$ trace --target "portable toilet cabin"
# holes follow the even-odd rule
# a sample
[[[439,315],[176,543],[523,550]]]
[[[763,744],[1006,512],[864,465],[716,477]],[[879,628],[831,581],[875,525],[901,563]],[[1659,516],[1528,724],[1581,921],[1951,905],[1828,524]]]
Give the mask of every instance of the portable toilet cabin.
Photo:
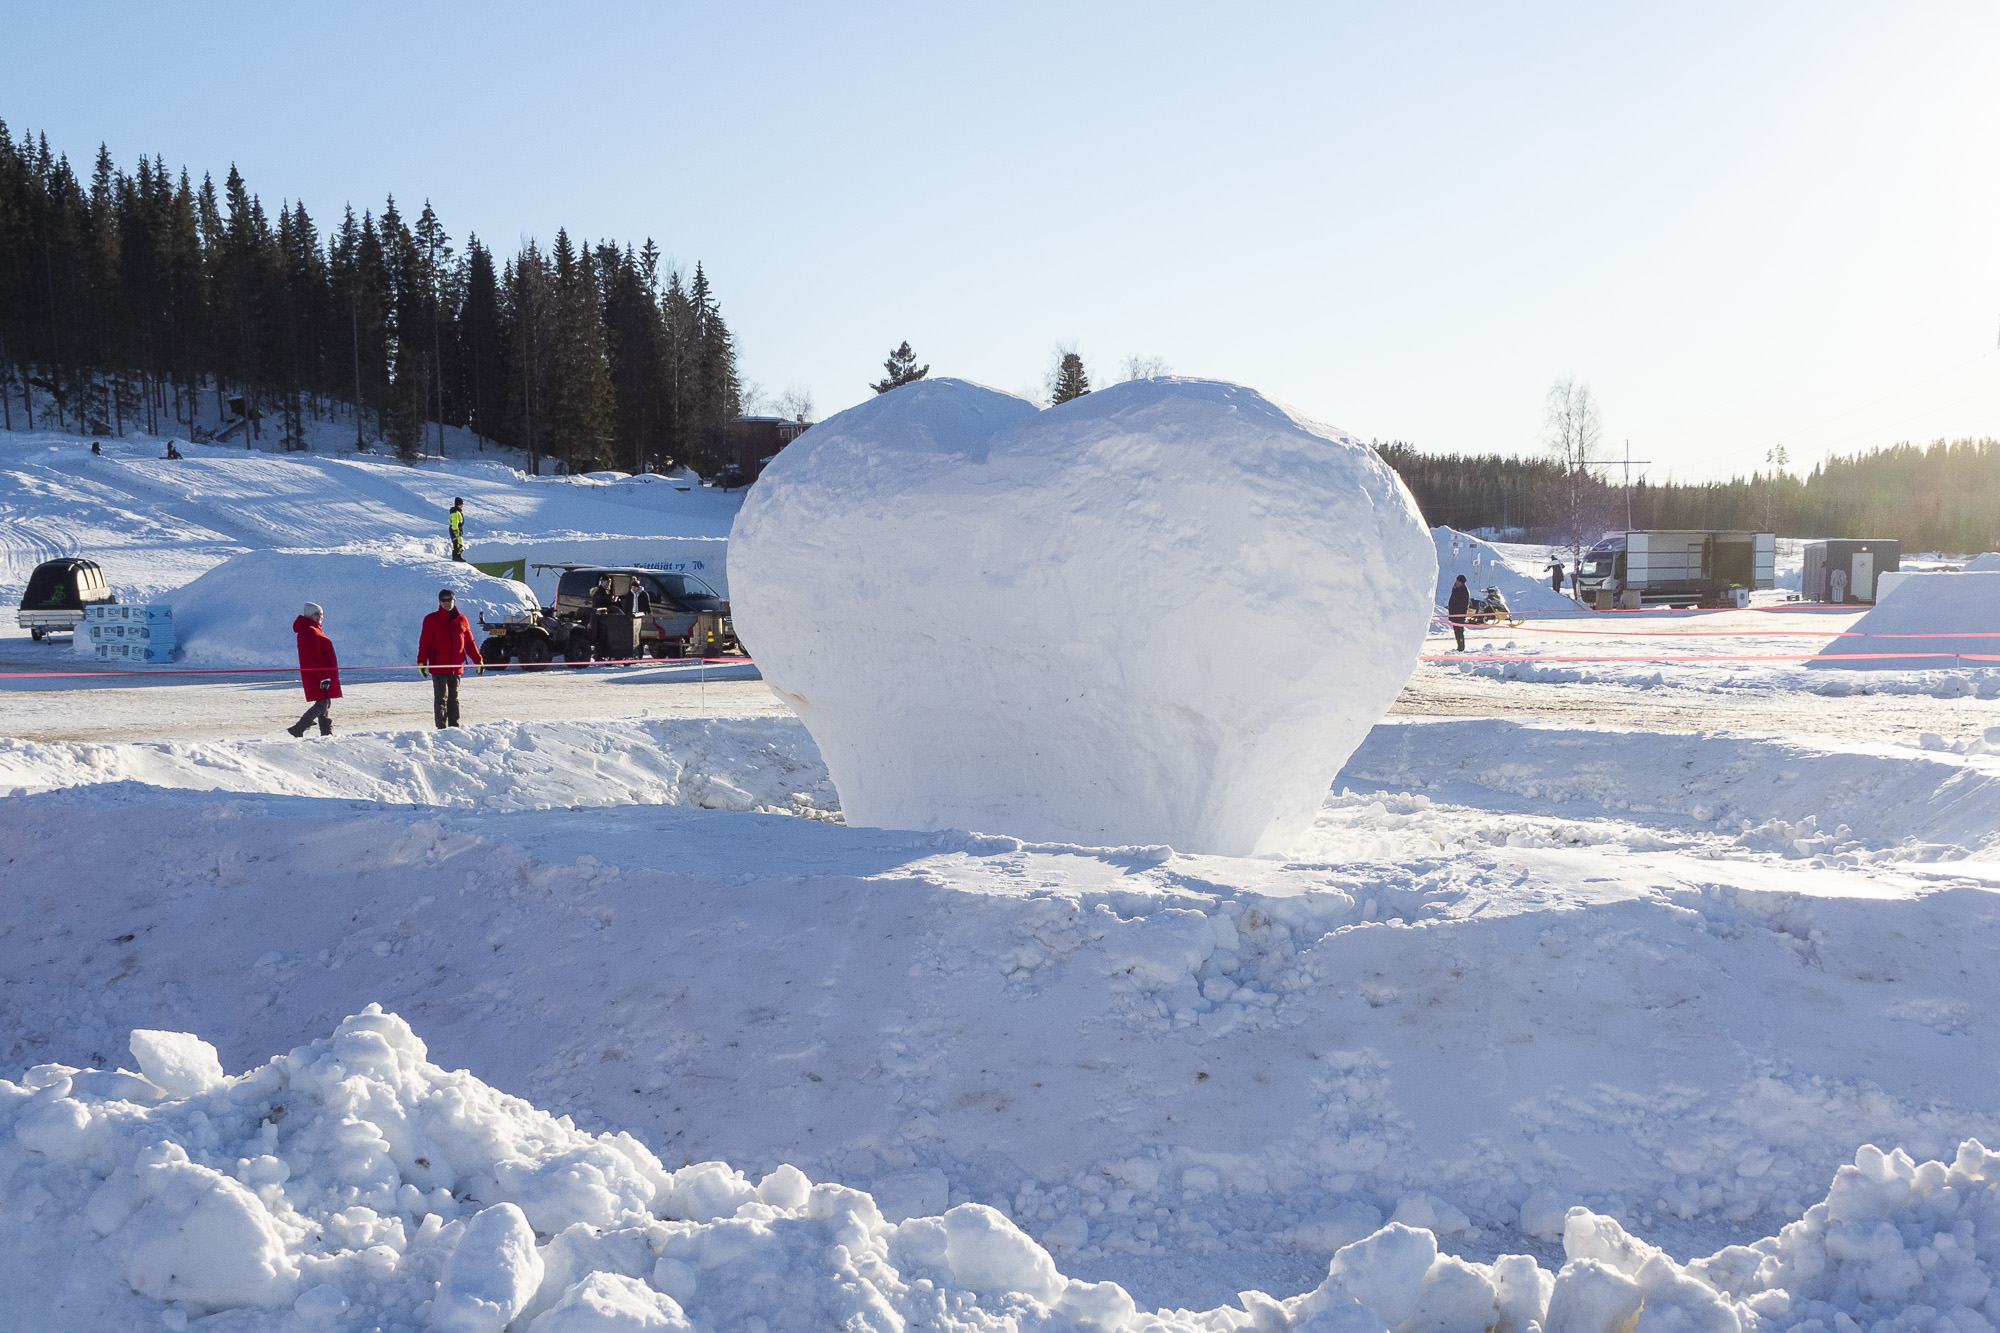
[[[1881,574],[1899,570],[1900,543],[1892,539],[1830,539],[1805,546],[1801,583],[1801,598],[1806,601],[1840,603],[1874,603],[1877,599],[1877,582]]]

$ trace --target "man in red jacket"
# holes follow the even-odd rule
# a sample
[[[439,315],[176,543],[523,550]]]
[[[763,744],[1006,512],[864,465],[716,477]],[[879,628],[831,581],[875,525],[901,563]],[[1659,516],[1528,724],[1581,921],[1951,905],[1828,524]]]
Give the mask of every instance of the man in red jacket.
[[[422,624],[418,657],[420,673],[430,676],[433,687],[435,724],[438,729],[459,726],[459,703],[458,686],[464,663],[470,662],[483,675],[483,662],[467,617],[456,609],[454,592],[448,588],[439,591],[439,609],[426,616]]]
[[[323,610],[318,604],[306,602],[303,613],[294,622],[302,685],[310,706],[295,725],[286,730],[295,738],[299,738],[316,721],[322,735],[331,735],[330,701],[342,695],[336,654],[330,639],[322,630]]]

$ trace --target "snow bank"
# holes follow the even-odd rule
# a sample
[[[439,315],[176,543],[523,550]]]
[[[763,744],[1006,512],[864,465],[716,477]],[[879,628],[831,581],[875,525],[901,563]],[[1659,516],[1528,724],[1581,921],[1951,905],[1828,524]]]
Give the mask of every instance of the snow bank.
[[[1808,667],[1870,670],[1934,670],[1962,665],[1982,669],[2000,666],[2000,638],[1962,637],[1979,634],[2000,635],[2000,570],[1911,573],[1898,581],[1893,596],[1880,602],[1851,625],[1849,636],[1833,640]],[[1859,635],[1897,636],[1870,639]]]
[[[1482,596],[1489,585],[1498,586],[1510,610],[1518,614],[1561,612],[1574,614],[1580,610],[1578,602],[1552,589],[1544,551],[1513,545],[1504,547],[1443,525],[1431,530],[1437,558],[1436,607],[1445,607],[1455,578],[1463,573],[1474,597]],[[1523,549],[1536,552],[1532,559],[1543,561],[1541,565],[1522,565]],[[1565,587],[1569,576],[1565,552]]]
[[[1963,566],[1963,572],[2000,572],[2000,553],[1988,552],[1975,557]]]
[[[191,666],[246,667],[296,665],[297,649],[292,624],[308,600],[324,607],[325,627],[345,668],[414,664],[422,618],[437,609],[438,591],[452,587],[459,607],[473,622],[535,608],[533,596],[525,585],[491,577],[463,563],[414,554],[264,550],[237,554],[171,595],[184,663]]]
[[[809,737],[794,720],[774,718],[745,720],[624,719],[610,722],[487,723],[446,730],[339,735],[327,740],[155,744],[44,744],[0,738],[0,790],[44,791],[97,783],[136,782],[158,787],[247,792],[493,810],[523,810],[618,804],[674,804],[726,810],[779,812],[831,818],[837,807],[836,795]],[[288,722],[289,706],[271,720],[273,733]]]
[[[730,537],[736,621],[766,674],[815,734],[852,822],[906,828],[965,827],[1094,845],[1154,843],[1233,854],[1279,851],[1306,830],[1338,765],[1386,710],[1411,672],[1429,614],[1435,561],[1409,493],[1369,449],[1237,385],[1195,380],[1133,381],[1048,409],[961,380],[906,385],[823,422],[778,456],[749,494]]]
[[[1876,749],[1835,750],[1790,739],[1561,729],[1496,719],[1453,720],[1379,725],[1341,771],[1340,781],[1362,791],[1331,802],[1331,810],[1363,808],[1393,792],[1417,803],[1386,824],[1388,828],[1433,825],[1453,842],[1490,821],[1469,819],[1467,808],[1561,818],[1570,830],[1563,841],[1664,846],[1683,841],[1673,835],[1704,835],[1738,849],[1852,866],[1897,860],[1924,862],[2000,854],[2000,767],[1951,754]],[[1323,850],[1356,853],[1367,844],[1354,818],[1341,817]],[[1434,800],[1458,807],[1427,818],[1416,817]],[[1431,850],[1398,846],[1389,859],[1408,859]],[[1967,752],[1989,753],[1982,740],[1966,747]],[[1523,834],[1512,845],[1537,845]]]
[[[1991,864],[1906,862],[1860,871],[1774,847],[1676,855],[1636,801],[1627,839],[1574,803],[1489,798],[1488,810],[1438,808],[1456,793],[1426,782],[1425,794],[1376,793],[1373,803],[1472,845],[1398,849],[1385,831],[1330,841],[1326,861],[1285,862],[1023,845],[1008,837],[875,830],[659,805],[494,812],[355,806],[352,802],[86,786],[6,803],[8,876],[66,888],[0,920],[0,1046],[17,1064],[114,1058],[132,1029],[203,1032],[237,1071],[376,1000],[420,1020],[441,1058],[594,1128],[630,1128],[678,1163],[721,1158],[764,1174],[786,1164],[870,1190],[892,1222],[970,1201],[998,1206],[1074,1275],[1199,1309],[1251,1284],[1277,1293],[1313,1287],[1333,1252],[1394,1220],[1430,1229],[1479,1260],[1559,1236],[1564,1205],[1584,1204],[1688,1255],[1764,1235],[1805,1211],[1858,1142],[1901,1144],[1921,1159],[2000,1132],[1992,977],[2000,954]],[[1775,763],[1736,771],[1736,809],[1779,783]],[[1443,778],[1465,751],[1437,742],[1429,779]]]
[[[167,1327],[224,1311],[235,1333],[338,1327],[428,1327],[472,1333],[753,1328],[787,1330],[935,1328],[1216,1333],[1246,1329],[1485,1333],[1541,1325],[1555,1333],[1668,1329],[1756,1330],[1894,1319],[1893,1328],[1984,1329],[1996,1264],[1984,1238],[2000,1226],[2000,1157],[1967,1140],[1949,1166],[1863,1146],[1821,1203],[1776,1236],[1681,1265],[1608,1217],[1571,1207],[1561,1222],[1565,1263],[1553,1276],[1525,1254],[1479,1264],[1440,1253],[1435,1232],[1394,1221],[1336,1250],[1318,1287],[1285,1300],[1247,1289],[1230,1308],[1141,1313],[1121,1286],[1066,1278],[1048,1252],[1002,1212],[973,1202],[891,1223],[871,1196],[781,1165],[755,1182],[720,1161],[669,1169],[631,1134],[589,1134],[473,1077],[438,1067],[405,1021],[373,1004],[322,1038],[236,1077],[222,1075],[212,1047],[189,1034],[133,1033],[134,1071],[42,1063],[0,1089],[0,1293],[12,1321],[52,1333]],[[189,1061],[212,1071],[190,1082]]]
[[[1977,757],[2000,751],[1979,739],[1962,745],[1963,752],[1841,751],[1780,738],[1565,730],[1493,718],[1380,723],[1343,767],[1300,854],[1399,861],[1482,846],[1624,845],[1639,849],[1698,848],[1703,856],[1771,853],[1850,866],[1963,859],[2000,853],[2000,771]],[[838,796],[812,738],[793,717],[477,723],[452,730],[338,734],[331,739],[176,743],[39,743],[0,737],[0,792],[42,792],[114,783],[498,811],[627,805],[667,805],[838,818]],[[291,718],[289,705],[271,718],[273,732]]]

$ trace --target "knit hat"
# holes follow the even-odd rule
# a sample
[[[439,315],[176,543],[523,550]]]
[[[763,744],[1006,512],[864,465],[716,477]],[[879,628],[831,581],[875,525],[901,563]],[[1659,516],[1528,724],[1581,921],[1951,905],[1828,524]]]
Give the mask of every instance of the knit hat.
[[[317,619],[323,617],[323,608],[314,602],[308,601],[304,605],[304,615],[309,618]]]

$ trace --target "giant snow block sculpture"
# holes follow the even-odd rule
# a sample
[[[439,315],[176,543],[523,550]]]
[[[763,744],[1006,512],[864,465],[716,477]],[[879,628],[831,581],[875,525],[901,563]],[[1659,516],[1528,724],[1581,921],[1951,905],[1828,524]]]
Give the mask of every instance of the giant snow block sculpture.
[[[1339,767],[1390,705],[1411,672],[1433,608],[1434,546],[1405,487],[1369,448],[1239,385],[1181,378],[1128,382],[1049,409],[964,381],[936,378],[898,388],[813,427],[772,461],[746,498],[730,537],[732,601],[740,637],[816,738],[851,824],[920,829],[953,827],[1098,846],[1153,844],[1223,854],[1281,853],[1309,827]]]

